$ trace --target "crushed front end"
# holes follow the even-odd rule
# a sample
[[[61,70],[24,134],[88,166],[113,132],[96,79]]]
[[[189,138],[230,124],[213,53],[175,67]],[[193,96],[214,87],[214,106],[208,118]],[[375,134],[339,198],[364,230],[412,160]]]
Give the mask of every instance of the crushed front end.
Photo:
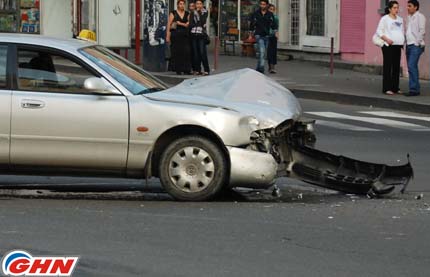
[[[278,175],[298,179],[311,184],[330,189],[346,193],[361,194],[373,197],[377,197],[391,193],[396,186],[400,186],[402,194],[406,189],[407,185],[413,176],[413,170],[409,161],[406,165],[394,166],[365,162],[342,156],[335,155],[314,149],[316,138],[313,131],[314,121],[297,121],[289,120],[272,129],[262,130],[257,131],[252,134],[252,143],[250,147],[254,150],[272,154],[279,165],[279,170]]]

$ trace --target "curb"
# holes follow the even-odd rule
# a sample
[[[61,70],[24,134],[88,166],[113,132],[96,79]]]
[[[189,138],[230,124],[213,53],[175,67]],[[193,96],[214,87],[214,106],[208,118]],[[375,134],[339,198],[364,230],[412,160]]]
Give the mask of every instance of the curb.
[[[407,112],[421,113],[430,115],[430,104],[422,104],[403,101],[392,99],[388,99],[377,97],[373,97],[330,92],[297,89],[289,88],[294,94],[298,98],[315,100],[333,102],[350,105],[367,106],[371,106],[379,108],[390,109]],[[176,85],[189,78],[177,76],[171,76],[155,73],[154,75],[161,80],[171,85]]]
[[[414,103],[402,101],[391,99],[387,99],[376,97],[362,96],[345,94],[339,93],[316,91],[309,90],[291,89],[291,90],[297,98],[325,101],[334,102],[343,104],[363,106],[370,106],[387,109],[391,109],[399,111],[419,113],[426,114],[430,114],[430,105],[424,104]]]
[[[164,82],[168,84],[173,86],[177,85],[186,80],[191,79],[191,78],[184,77],[178,76],[173,76],[161,74],[150,72],[152,75]]]

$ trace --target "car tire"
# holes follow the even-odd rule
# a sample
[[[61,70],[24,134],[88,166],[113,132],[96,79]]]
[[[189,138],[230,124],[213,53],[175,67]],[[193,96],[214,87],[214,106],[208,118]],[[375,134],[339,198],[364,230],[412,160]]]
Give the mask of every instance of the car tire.
[[[186,201],[205,201],[210,200],[218,195],[226,184],[228,179],[228,164],[226,156],[217,144],[205,138],[198,136],[188,136],[176,140],[169,144],[161,156],[159,166],[160,179],[163,186],[167,193],[177,200]]]

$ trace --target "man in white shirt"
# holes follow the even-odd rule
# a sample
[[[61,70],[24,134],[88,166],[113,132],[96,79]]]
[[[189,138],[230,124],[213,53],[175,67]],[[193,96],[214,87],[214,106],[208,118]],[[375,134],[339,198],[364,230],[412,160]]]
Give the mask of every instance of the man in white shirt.
[[[421,55],[423,54],[425,45],[425,33],[426,19],[424,15],[419,12],[419,8],[420,4],[418,0],[408,0],[408,20],[407,25],[406,40],[407,48],[406,52],[408,64],[409,78],[409,93],[404,96],[416,96],[420,95],[420,89],[419,76],[418,63]]]

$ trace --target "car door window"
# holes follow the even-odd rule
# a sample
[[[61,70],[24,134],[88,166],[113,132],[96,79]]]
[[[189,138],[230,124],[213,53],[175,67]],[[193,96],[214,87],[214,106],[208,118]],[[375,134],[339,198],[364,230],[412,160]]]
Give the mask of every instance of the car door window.
[[[68,93],[92,93],[96,92],[85,89],[84,84],[86,79],[96,76],[80,65],[66,57],[45,51],[33,50],[20,50],[18,52],[18,87],[20,90],[45,92]]]
[[[7,74],[6,76],[7,68],[7,46],[3,45],[0,45],[0,89],[6,88],[7,82]]]

